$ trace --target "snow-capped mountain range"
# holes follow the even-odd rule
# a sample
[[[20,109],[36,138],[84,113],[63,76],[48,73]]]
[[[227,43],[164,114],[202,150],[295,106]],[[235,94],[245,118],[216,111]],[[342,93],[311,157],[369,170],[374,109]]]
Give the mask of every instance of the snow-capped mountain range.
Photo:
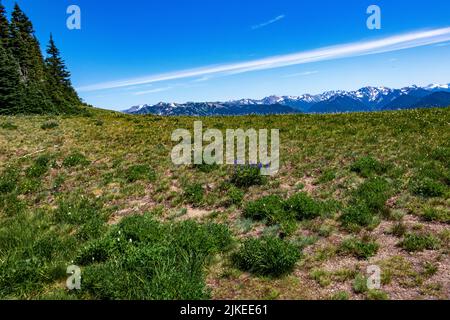
[[[180,115],[199,116],[228,115],[265,114],[308,113],[335,113],[365,111],[377,111],[416,108],[441,107],[450,106],[450,84],[432,84],[425,87],[412,86],[399,89],[393,89],[385,87],[365,87],[355,91],[329,91],[316,95],[305,94],[300,96],[271,96],[260,99],[245,99],[222,102],[190,102],[181,104],[161,102],[155,105],[141,105],[133,107],[123,112],[131,114]]]

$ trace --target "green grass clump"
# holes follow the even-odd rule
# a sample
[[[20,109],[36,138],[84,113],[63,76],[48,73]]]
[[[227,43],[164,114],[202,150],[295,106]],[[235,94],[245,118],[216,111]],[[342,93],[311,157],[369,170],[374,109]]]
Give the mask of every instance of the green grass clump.
[[[23,211],[14,216],[2,220],[0,227],[0,299],[7,299],[15,298],[30,299],[43,291],[45,286],[49,285],[56,281],[63,282],[67,278],[66,269],[70,260],[70,254],[76,250],[76,242],[68,233],[63,231],[59,226],[54,226],[47,212],[38,211],[33,214]]]
[[[16,189],[18,182],[19,176],[19,172],[16,168],[10,167],[4,171],[0,177],[0,194],[6,194],[12,192]]]
[[[328,169],[324,171],[317,180],[317,183],[321,184],[326,183],[332,181],[336,179],[336,171],[332,169]]]
[[[367,284],[368,280],[367,277],[360,273],[358,273],[353,281],[352,288],[355,293],[358,294],[367,292],[368,289]]]
[[[373,256],[378,252],[379,246],[376,242],[372,240],[367,238],[359,239],[353,237],[344,240],[339,247],[339,251],[344,254],[350,254],[360,259],[367,259]]]
[[[211,298],[205,282],[205,269],[211,262],[214,255],[229,250],[232,243],[231,234],[226,226],[214,224],[208,224],[204,225],[189,221],[173,224],[164,224],[154,221],[150,215],[127,217],[106,235],[104,239],[87,244],[77,259],[78,263],[84,265],[82,291],[97,299],[152,300],[156,299],[161,300],[185,299],[194,300]]]
[[[443,196],[446,190],[446,186],[442,183],[431,178],[427,177],[416,177],[411,180],[410,184],[413,194],[424,197],[439,197]]]
[[[411,252],[427,250],[436,250],[440,248],[441,244],[439,239],[430,234],[407,233],[399,245],[407,251]]]
[[[48,170],[50,160],[51,160],[50,156],[46,155],[42,155],[36,159],[33,165],[28,168],[26,172],[26,176],[29,178],[39,178],[43,176]]]
[[[389,298],[388,294],[385,292],[381,290],[377,290],[373,289],[375,290],[370,290],[367,292],[366,299],[369,300],[388,300]]]
[[[54,212],[53,216],[56,223],[69,225],[78,239],[87,240],[100,237],[105,230],[106,226],[105,226],[108,216],[109,215],[102,210],[102,205],[99,203],[81,196],[79,199],[63,199],[59,201],[58,207]]]
[[[0,194],[0,212],[2,212],[7,216],[9,217],[16,216],[23,212],[26,208],[26,203],[22,200],[19,199],[16,193],[9,193],[7,194]]]
[[[18,126],[13,123],[9,121],[5,122],[0,123],[0,127],[1,129],[10,130],[17,130],[18,128]]]
[[[148,165],[132,165],[125,170],[123,174],[126,181],[130,183],[141,180],[154,181],[156,178],[156,174],[153,168]]]
[[[285,210],[296,216],[295,217],[299,220],[304,220],[313,219],[321,215],[322,208],[321,203],[316,201],[310,197],[305,193],[298,193],[286,200],[284,204]]]
[[[425,221],[435,221],[449,224],[450,222],[450,212],[449,210],[433,208],[425,208],[422,217]]]
[[[348,292],[344,291],[339,291],[335,293],[330,297],[330,300],[349,300],[350,298],[350,296]]]
[[[245,240],[241,247],[232,257],[234,265],[241,270],[249,272],[259,276],[264,276],[279,277],[289,273],[293,270],[296,263],[300,257],[300,250],[296,246],[276,237],[264,237],[260,239],[251,239]]]
[[[86,166],[90,164],[90,162],[82,153],[78,152],[75,152],[71,154],[63,160],[63,166],[66,167]]]
[[[431,156],[433,159],[441,162],[448,167],[449,165],[450,167],[450,148],[448,147],[438,147],[432,151]]]
[[[205,192],[202,185],[198,183],[193,183],[195,184],[189,184],[185,186],[184,191],[184,197],[188,203],[198,206],[202,204],[204,197]]]
[[[237,165],[234,170],[231,179],[231,183],[240,188],[247,188],[252,186],[263,185],[267,182],[267,178],[261,174],[261,170],[258,166],[246,165]]]
[[[48,121],[46,122],[41,125],[41,129],[46,130],[54,129],[55,128],[59,127],[59,123],[55,121]]]
[[[282,220],[287,215],[284,210],[283,206],[284,202],[282,198],[276,195],[269,195],[261,198],[255,201],[249,202],[246,205],[243,212],[244,217],[255,220],[262,220],[266,219],[270,225],[278,222]]]
[[[357,173],[363,177],[369,177],[375,174],[380,175],[386,173],[387,169],[387,166],[383,164],[379,161],[369,156],[370,157],[364,157],[360,158],[353,163],[350,168],[350,170]]]

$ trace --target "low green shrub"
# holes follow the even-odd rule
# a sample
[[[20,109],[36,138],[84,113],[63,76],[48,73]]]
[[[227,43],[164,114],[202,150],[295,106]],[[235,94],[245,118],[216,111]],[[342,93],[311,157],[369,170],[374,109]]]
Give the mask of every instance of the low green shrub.
[[[439,249],[441,244],[439,239],[430,234],[407,233],[400,243],[400,246],[407,251],[412,252],[416,251],[431,250],[435,250]]]
[[[431,178],[427,177],[416,177],[410,181],[410,185],[411,191],[412,189],[413,194],[424,197],[440,197],[444,195],[446,188],[444,184]]]
[[[156,174],[154,170],[151,166],[147,165],[133,165],[129,167],[124,171],[123,175],[126,181],[130,183],[140,180],[155,181],[156,178]]]
[[[321,210],[322,208],[321,203],[316,201],[310,197],[305,193],[298,193],[286,200],[284,204],[285,211],[292,213],[299,220],[304,220],[313,219],[321,215]]]
[[[247,203],[243,211],[244,218],[249,218],[255,220],[262,220],[266,219],[270,224],[276,223],[284,219],[287,215],[285,213],[283,205],[284,205],[283,199],[279,196],[275,195],[270,195],[261,198],[257,200]]]
[[[260,239],[251,239],[245,240],[239,250],[233,254],[232,259],[235,266],[241,270],[250,272],[256,275],[263,276],[279,277],[289,273],[293,270],[296,263],[300,257],[300,250],[294,245],[275,237],[264,237]]]
[[[241,204],[244,198],[244,192],[236,187],[232,186],[230,186],[230,187],[227,191],[228,199],[229,197],[229,202],[230,204],[239,205]]]
[[[353,163],[350,168],[350,170],[357,173],[363,177],[369,177],[375,174],[380,175],[386,173],[388,167],[377,160],[369,156],[368,157],[364,157],[360,158]]]
[[[239,165],[235,167],[235,168],[231,178],[231,183],[238,187],[246,188],[257,185],[263,185],[267,182],[267,178],[261,174],[261,170],[258,166],[246,165]]]
[[[86,166],[90,164],[90,162],[82,153],[78,152],[73,152],[67,157],[63,160],[63,166],[66,167]]]
[[[188,203],[198,206],[199,205],[203,202],[205,192],[202,185],[198,183],[193,183],[195,184],[189,184],[185,186],[184,191],[184,197]]]
[[[359,239],[353,237],[344,240],[339,247],[339,251],[344,254],[350,254],[354,256],[359,259],[367,259],[373,256],[378,252],[379,246],[376,242],[372,240],[367,238]]]
[[[354,193],[354,202],[364,202],[368,208],[374,213],[381,213],[386,210],[386,203],[391,195],[392,191],[389,183],[386,179],[379,177],[370,178],[360,185]]]
[[[450,210],[441,209],[433,208],[425,208],[422,217],[425,221],[435,221],[445,223],[450,223]]]
[[[379,217],[370,210],[366,204],[361,202],[350,206],[344,210],[340,218],[339,218],[341,222],[343,227],[350,230],[357,230],[361,227],[373,228],[377,226],[380,221]]]

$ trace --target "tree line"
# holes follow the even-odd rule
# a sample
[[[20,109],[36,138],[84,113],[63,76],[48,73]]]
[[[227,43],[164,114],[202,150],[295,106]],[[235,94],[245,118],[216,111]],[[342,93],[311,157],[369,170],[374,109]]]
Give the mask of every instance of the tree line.
[[[69,72],[51,34],[46,51],[46,56],[44,57],[38,40],[35,35],[33,26],[30,20],[16,3],[9,21],[4,7],[0,0],[0,114],[48,114],[75,113],[79,110],[82,103],[72,85]]]

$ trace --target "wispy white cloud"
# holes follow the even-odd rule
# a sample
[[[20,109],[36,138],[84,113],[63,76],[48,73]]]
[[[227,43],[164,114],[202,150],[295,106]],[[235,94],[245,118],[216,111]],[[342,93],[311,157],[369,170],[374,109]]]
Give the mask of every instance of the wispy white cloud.
[[[445,42],[447,43],[440,43],[436,44],[436,47],[441,47],[450,46],[450,42]]]
[[[143,95],[155,93],[171,90],[174,87],[164,87],[160,88],[157,88],[149,90],[143,91],[134,92],[133,95]]]
[[[369,41],[349,43],[286,55],[277,56],[237,63],[209,66],[193,69],[183,70],[167,73],[152,75],[146,77],[124,80],[95,84],[76,88],[81,92],[94,91],[119,88],[160,82],[179,79],[202,77],[214,75],[230,75],[260,70],[264,70],[296,65],[308,64],[308,63],[383,53],[396,51],[448,42],[450,41],[450,27],[425,31],[420,31]]]
[[[254,30],[262,28],[279,21],[285,18],[285,17],[284,13],[283,15],[280,15],[270,20],[260,24],[252,26],[251,29]]]
[[[287,78],[303,76],[314,75],[312,74],[317,74],[320,72],[318,71],[307,71],[303,72],[297,73],[285,75],[284,77]]]

